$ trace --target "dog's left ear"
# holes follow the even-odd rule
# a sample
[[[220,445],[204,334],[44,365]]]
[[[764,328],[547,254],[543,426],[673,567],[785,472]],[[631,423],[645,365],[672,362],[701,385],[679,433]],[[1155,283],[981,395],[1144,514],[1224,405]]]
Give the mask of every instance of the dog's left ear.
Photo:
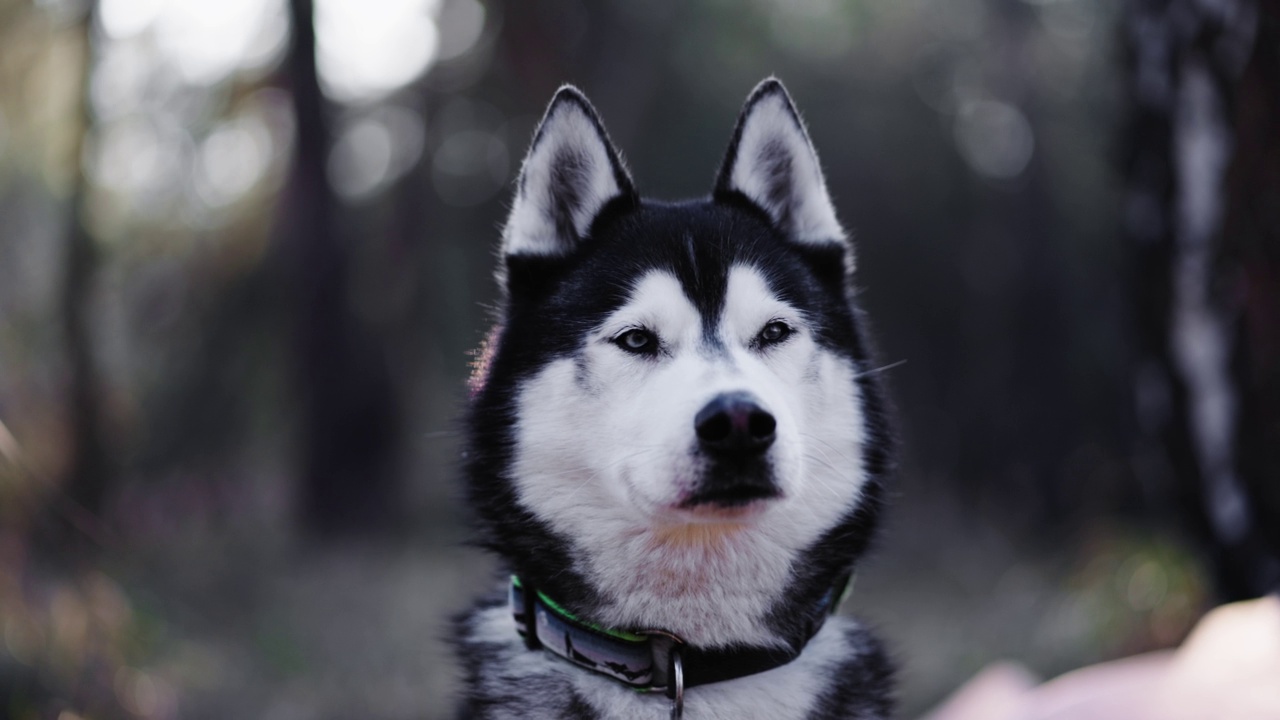
[[[769,78],[758,85],[750,95],[741,113],[713,191],[717,197],[739,192],[770,216],[778,228],[794,241],[813,246],[846,246],[847,236],[837,219],[816,154],[797,111],[783,85],[775,78]]]

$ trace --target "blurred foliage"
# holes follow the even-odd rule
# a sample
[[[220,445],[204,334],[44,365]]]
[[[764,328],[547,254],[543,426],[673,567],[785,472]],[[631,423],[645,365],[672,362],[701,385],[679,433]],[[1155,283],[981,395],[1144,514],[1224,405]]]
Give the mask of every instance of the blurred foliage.
[[[1087,538],[1081,550],[1082,563],[1072,571],[1068,592],[1079,605],[1078,611],[1093,624],[1091,641],[1108,656],[1118,657],[1155,648],[1172,647],[1183,639],[1191,625],[1209,605],[1210,592],[1197,559],[1183,548],[1164,537],[1113,529],[1099,529]]]
[[[707,193],[742,98],[762,76],[781,76],[806,116],[842,217],[858,236],[858,277],[885,363],[901,416],[906,452],[885,559],[869,571],[871,613],[939,612],[937,545],[968,545],[975,525],[1000,528],[993,546],[975,542],[965,558],[975,578],[1032,562],[1034,592],[1057,600],[1071,632],[1034,647],[1018,631],[956,642],[973,662],[906,676],[906,709],[916,710],[997,653],[1026,653],[1046,671],[1177,641],[1207,601],[1196,559],[1154,532],[1168,517],[1158,489],[1136,487],[1128,467],[1128,346],[1112,140],[1118,111],[1114,4],[1103,0],[702,0],[698,2],[389,0],[351,11],[351,0],[317,2],[320,65],[334,138],[326,175],[342,202],[337,228],[349,251],[347,307],[380,341],[410,431],[395,465],[413,532],[381,548],[307,549],[292,537],[299,416],[288,356],[287,278],[276,244],[291,202],[286,181],[295,139],[288,78],[280,66],[287,38],[284,3],[108,0],[95,4],[90,46],[80,30],[89,7],[76,0],[0,0],[0,431],[0,696],[12,716],[119,717],[323,717],[342,707],[366,717],[444,717],[452,675],[433,631],[488,569],[455,546],[463,533],[452,491],[456,416],[470,350],[483,336],[495,290],[490,276],[510,183],[543,105],[561,82],[577,83],[594,100],[644,192],[667,198]],[[60,522],[86,528],[62,493],[70,461],[69,363],[60,323],[66,228],[77,211],[93,236],[96,262],[85,296],[102,413],[98,423],[116,468],[89,562],[40,550],[41,528]],[[1016,579],[973,593],[965,615],[984,628],[1018,592]],[[919,552],[893,550],[940,516],[963,518]],[[905,617],[886,634],[915,651]],[[89,98],[91,123],[81,145],[80,99]],[[79,172],[88,186],[79,211],[71,199]],[[1058,547],[1023,551],[1025,538]]]

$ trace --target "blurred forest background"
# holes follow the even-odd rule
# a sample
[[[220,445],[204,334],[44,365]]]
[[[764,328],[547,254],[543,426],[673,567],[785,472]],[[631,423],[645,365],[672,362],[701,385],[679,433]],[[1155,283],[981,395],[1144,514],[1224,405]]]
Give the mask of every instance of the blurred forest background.
[[[777,73],[805,114],[843,220],[856,231],[861,285],[899,411],[904,452],[879,550],[865,563],[848,609],[876,625],[901,663],[903,717],[920,713],[992,659],[1015,658],[1047,677],[1090,662],[1176,644],[1208,606],[1276,587],[1280,525],[1280,33],[1274,0],[704,0],[685,2],[453,0],[0,0],[0,718],[447,718],[456,675],[443,642],[448,615],[488,588],[496,568],[471,548],[458,499],[456,419],[471,351],[487,329],[495,247],[515,172],[542,108],[560,83],[574,82],[592,97],[645,194],[673,198],[707,193],[742,100],[759,79]]]

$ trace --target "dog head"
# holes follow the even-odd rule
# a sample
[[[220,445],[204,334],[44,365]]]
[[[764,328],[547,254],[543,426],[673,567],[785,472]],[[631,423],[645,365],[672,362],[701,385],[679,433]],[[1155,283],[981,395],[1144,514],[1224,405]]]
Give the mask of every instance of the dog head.
[[[853,562],[869,532],[886,451],[879,392],[873,381],[849,282],[854,252],[831,204],[815,151],[788,95],[777,80],[766,80],[747,99],[710,198],[674,204],[642,200],[594,110],[578,91],[564,87],[553,99],[524,162],[502,248],[503,313],[475,377],[469,454],[471,496],[492,547],[580,612],[611,623],[665,627],[715,643],[742,642],[792,597],[816,593]],[[745,619],[739,628],[720,627],[706,614],[710,597],[730,598]]]

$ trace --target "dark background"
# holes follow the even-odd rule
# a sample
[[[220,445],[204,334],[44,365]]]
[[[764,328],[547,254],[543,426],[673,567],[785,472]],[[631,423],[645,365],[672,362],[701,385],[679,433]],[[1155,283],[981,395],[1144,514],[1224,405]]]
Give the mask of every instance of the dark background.
[[[903,717],[916,716],[988,662],[1012,657],[1046,678],[1086,663],[1176,644],[1212,603],[1273,588],[1277,461],[1280,357],[1276,199],[1279,182],[1275,3],[1113,2],[1106,0],[703,0],[696,2],[433,0],[238,0],[212,4],[178,0],[0,0],[0,718],[447,718],[456,674],[442,641],[448,615],[491,586],[491,561],[469,547],[458,494],[456,420],[472,351],[487,330],[495,248],[518,164],[544,105],[563,81],[590,95],[645,194],[669,199],[707,193],[741,103],[758,80],[776,73],[804,113],[842,220],[857,236],[858,276],[898,413],[904,452],[890,491],[889,523],[846,608],[877,626],[901,665]],[[1175,350],[1182,317],[1208,318],[1189,355]],[[1204,315],[1185,315],[1187,297],[1203,299]],[[1196,235],[1197,208],[1208,208],[1208,230]],[[1209,268],[1179,285],[1176,268]]]

